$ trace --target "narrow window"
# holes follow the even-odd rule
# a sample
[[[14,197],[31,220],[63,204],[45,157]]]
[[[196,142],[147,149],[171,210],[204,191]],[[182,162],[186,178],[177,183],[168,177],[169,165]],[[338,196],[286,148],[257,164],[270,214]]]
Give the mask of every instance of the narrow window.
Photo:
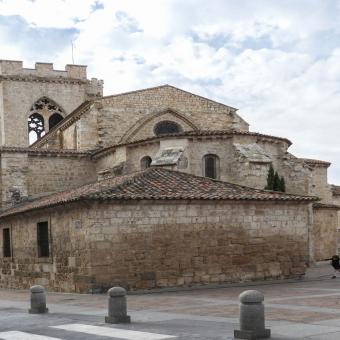
[[[39,222],[37,225],[37,235],[38,253],[38,257],[49,257],[49,239],[48,226],[48,222]]]
[[[142,158],[141,161],[141,170],[144,170],[150,167],[151,165],[152,160],[150,156],[146,156]]]
[[[203,162],[204,172],[204,176],[209,178],[216,179],[218,176],[218,172],[219,160],[218,156],[211,154],[204,156]]]
[[[10,229],[8,228],[4,228],[3,231],[3,257],[11,257],[11,246],[10,233]]]

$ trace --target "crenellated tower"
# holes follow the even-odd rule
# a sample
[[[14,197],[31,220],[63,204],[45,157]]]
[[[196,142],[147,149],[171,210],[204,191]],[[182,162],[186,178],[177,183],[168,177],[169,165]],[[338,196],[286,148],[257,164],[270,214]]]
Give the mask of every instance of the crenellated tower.
[[[0,60],[0,146],[8,146],[27,147],[31,138],[35,138],[41,136],[80,105],[87,100],[97,98],[103,96],[103,81],[95,78],[87,79],[86,66],[80,65],[66,65],[65,70],[53,70],[53,63],[36,63],[34,69],[24,68],[22,61]]]

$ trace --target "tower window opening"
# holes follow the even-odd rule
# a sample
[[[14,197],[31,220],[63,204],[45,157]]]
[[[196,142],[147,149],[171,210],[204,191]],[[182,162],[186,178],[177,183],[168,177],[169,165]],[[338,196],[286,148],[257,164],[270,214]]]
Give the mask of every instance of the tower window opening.
[[[29,116],[28,121],[28,131],[30,139],[30,143],[32,138],[33,142],[38,139],[42,137],[45,133],[44,123],[44,119],[40,114],[36,112]]]
[[[28,121],[28,126],[29,144],[31,144],[42,137],[49,130],[55,126],[63,119],[64,115],[63,110],[55,103],[51,100],[44,96],[34,103],[30,109]]]
[[[59,123],[59,122],[63,120],[63,118],[60,114],[56,113],[55,113],[49,117],[49,130],[50,130]]]

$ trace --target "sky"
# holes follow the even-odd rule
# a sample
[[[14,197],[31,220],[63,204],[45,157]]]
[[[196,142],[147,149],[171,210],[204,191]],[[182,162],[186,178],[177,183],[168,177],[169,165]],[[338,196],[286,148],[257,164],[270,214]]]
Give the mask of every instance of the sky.
[[[289,151],[298,157],[313,158],[332,162],[329,172],[329,182],[340,184],[340,66],[340,0],[124,0],[0,0],[0,59],[24,60],[24,67],[34,67],[34,62],[53,62],[56,69],[64,69],[65,64],[72,63],[72,42],[74,46],[74,63],[88,65],[88,77],[96,77],[104,80],[105,95],[166,84],[170,84],[240,109],[238,113],[251,125],[249,130],[289,138],[293,143]]]

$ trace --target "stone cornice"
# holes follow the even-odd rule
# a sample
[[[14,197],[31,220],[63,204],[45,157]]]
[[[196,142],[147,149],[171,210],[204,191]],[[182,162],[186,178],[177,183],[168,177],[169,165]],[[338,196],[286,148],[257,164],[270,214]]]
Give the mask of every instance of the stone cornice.
[[[88,84],[89,80],[86,79],[82,80],[82,79],[58,77],[41,77],[33,75],[0,75],[0,82],[8,80],[12,81],[33,82],[51,83],[70,84]]]
[[[2,146],[4,147],[0,147],[0,157],[2,154],[9,153],[22,153],[27,154],[31,156],[38,156],[69,157],[81,158],[91,156],[91,151],[86,151],[80,152],[75,150],[71,150],[49,149],[35,149],[27,147],[26,148],[20,147],[10,147]]]
[[[190,140],[195,140],[228,139],[234,136],[248,136],[256,138],[258,142],[259,141],[273,143],[285,143],[290,147],[291,143],[288,139],[274,136],[261,134],[259,133],[246,131],[226,130],[200,130],[198,131],[186,131],[179,133],[159,136],[155,136],[144,139],[122,143],[117,144],[95,151],[91,157],[95,159],[100,158],[112,152],[114,152],[117,147],[124,147],[122,146],[130,147],[143,145],[158,142],[163,139],[171,139],[186,138]]]

